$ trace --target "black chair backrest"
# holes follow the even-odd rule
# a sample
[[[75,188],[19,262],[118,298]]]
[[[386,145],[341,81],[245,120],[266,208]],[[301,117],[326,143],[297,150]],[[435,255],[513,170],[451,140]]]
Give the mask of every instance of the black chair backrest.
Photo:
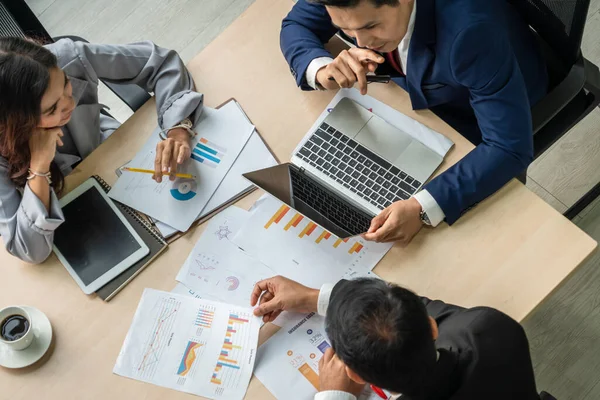
[[[564,65],[565,69],[570,69],[579,57],[584,28],[590,3],[590,0],[507,0],[515,6],[524,17],[527,22],[553,51]]]
[[[24,0],[0,0],[0,36],[30,37],[44,43],[52,43],[53,41],[51,37],[40,22],[35,15],[27,5]]]

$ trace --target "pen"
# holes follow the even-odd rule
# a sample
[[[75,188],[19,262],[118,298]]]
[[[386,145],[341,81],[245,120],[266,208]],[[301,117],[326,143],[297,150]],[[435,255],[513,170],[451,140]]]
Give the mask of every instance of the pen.
[[[155,174],[154,170],[141,169],[139,168],[123,167],[122,170],[125,171],[143,173],[151,174]],[[176,173],[175,176],[181,178],[195,179],[196,178],[194,175],[181,173]],[[163,172],[163,176],[166,176],[171,174],[167,172]]]
[[[388,397],[384,391],[376,386],[372,385],[370,385],[371,388],[374,393],[375,393],[381,398],[385,400],[389,399],[388,398]]]
[[[366,75],[367,84],[368,83],[387,83],[391,80],[391,76],[389,75]],[[331,81],[335,81],[335,78],[331,77],[328,79]]]

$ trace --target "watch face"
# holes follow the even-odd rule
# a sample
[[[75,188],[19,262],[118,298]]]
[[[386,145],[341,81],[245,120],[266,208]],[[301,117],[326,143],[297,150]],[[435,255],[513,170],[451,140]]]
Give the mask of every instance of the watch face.
[[[421,221],[425,224],[431,226],[431,222],[429,218],[425,212],[423,210],[421,213]]]

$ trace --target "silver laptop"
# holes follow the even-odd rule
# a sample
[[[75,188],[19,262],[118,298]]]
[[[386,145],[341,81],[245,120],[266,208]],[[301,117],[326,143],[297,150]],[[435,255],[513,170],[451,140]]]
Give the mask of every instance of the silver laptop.
[[[364,233],[368,230],[372,218],[395,201],[408,199],[417,192],[442,162],[443,157],[350,99],[344,98],[333,109],[316,131],[305,140],[297,153],[293,155],[290,163],[244,174],[246,178],[337,236],[344,238]]]

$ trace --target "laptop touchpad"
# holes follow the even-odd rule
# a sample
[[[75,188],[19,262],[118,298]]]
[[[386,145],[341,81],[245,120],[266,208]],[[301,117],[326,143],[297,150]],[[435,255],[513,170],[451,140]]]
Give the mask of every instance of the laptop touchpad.
[[[369,121],[358,134],[354,139],[390,162],[397,159],[405,150],[413,140],[412,137],[389,124],[379,117],[375,116],[369,120]]]

